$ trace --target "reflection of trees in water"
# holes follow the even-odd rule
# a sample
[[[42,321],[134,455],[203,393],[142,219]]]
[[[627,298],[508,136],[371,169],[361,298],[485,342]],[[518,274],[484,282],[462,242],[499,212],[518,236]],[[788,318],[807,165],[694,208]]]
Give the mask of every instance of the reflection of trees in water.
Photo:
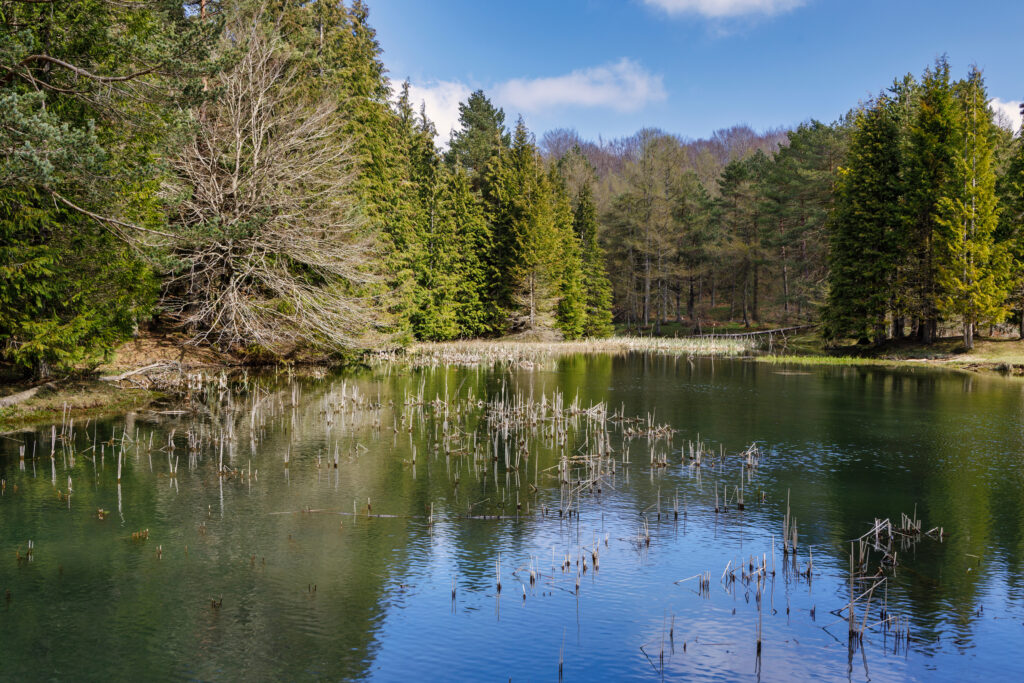
[[[259,480],[216,477],[217,447],[209,441],[195,471],[188,471],[183,444],[177,490],[166,476],[166,454],[130,456],[122,489],[123,525],[116,513],[101,523],[95,509],[117,510],[115,459],[107,448],[105,468],[95,475],[90,461],[80,456],[72,474],[76,486],[70,514],[54,497],[47,456],[36,461],[37,479],[17,470],[17,443],[0,441],[0,466],[20,497],[0,500],[0,548],[35,539],[37,560],[18,574],[0,568],[0,589],[10,582],[16,599],[0,623],[0,636],[10,652],[41,652],[42,671],[72,670],[98,662],[116,678],[144,671],[199,677],[360,677],[368,674],[391,606],[420,572],[448,566],[466,590],[493,591],[493,561],[499,549],[508,563],[526,562],[539,538],[572,538],[556,518],[527,515],[499,521],[461,519],[472,504],[488,498],[474,512],[515,517],[515,492],[535,510],[539,500],[558,501],[557,483],[542,472],[556,465],[560,452],[529,438],[530,460],[519,474],[507,471],[503,459],[475,463],[472,454],[437,452],[441,428],[428,407],[409,432],[400,419],[406,397],[438,398],[552,395],[556,390],[585,406],[603,401],[631,416],[651,414],[679,429],[674,448],[689,439],[721,440],[732,453],[757,439],[768,447],[755,483],[770,501],[745,513],[769,533],[779,530],[789,488],[803,546],[819,548],[831,544],[831,564],[845,565],[850,539],[861,535],[874,518],[912,512],[915,501],[927,527],[946,526],[946,543],[922,542],[914,557],[905,557],[889,596],[891,606],[902,600],[923,637],[950,628],[968,640],[983,589],[998,581],[1021,587],[1014,575],[1024,556],[1019,383],[930,372],[833,367],[786,375],[773,366],[730,361],[642,356],[572,356],[559,359],[553,370],[443,368],[364,373],[335,379],[285,381],[264,396],[255,422],[248,401],[201,421],[212,434],[233,430],[237,439],[224,456],[231,467],[259,469]],[[703,494],[675,472],[648,472],[642,442],[634,442],[630,484],[621,473],[614,503],[619,511],[640,512],[654,503],[660,488],[666,508],[673,489],[688,486],[692,511],[707,503],[715,481],[734,476],[707,471]],[[381,408],[336,415],[328,431],[325,411],[339,398],[341,382]],[[180,445],[192,421],[182,417],[155,424],[139,418],[140,434],[154,429],[156,449],[174,428]],[[488,440],[479,411],[451,418],[466,433]],[[19,657],[13,672],[31,676],[35,663]],[[126,537],[148,526],[151,540],[133,545]],[[121,422],[101,422],[98,439],[108,438]],[[79,434],[81,451],[92,443],[94,425]],[[373,513],[396,516],[365,520],[366,498],[373,500]],[[438,521],[431,537],[425,520],[432,503]],[[571,452],[584,446],[581,432],[565,448]],[[66,488],[66,475],[58,463],[58,488]],[[260,437],[250,451],[250,424]],[[539,469],[539,493],[528,489]],[[222,596],[223,607],[212,608],[208,599]],[[690,524],[706,522],[695,511]],[[285,477],[284,452],[292,458]]]
[[[970,639],[982,593],[995,582],[1006,580],[1001,567],[1020,567],[1020,547],[1006,541],[1021,537],[1020,488],[1007,483],[1007,473],[1019,480],[1019,469],[1013,462],[1021,447],[1020,416],[1020,385],[1005,380],[930,371],[883,370],[858,368],[839,372],[845,391],[830,391],[828,409],[819,415],[824,431],[822,442],[835,445],[833,452],[826,456],[828,525],[838,558],[848,552],[848,540],[863,533],[875,517],[895,517],[916,507],[927,529],[941,525],[948,535],[942,544],[927,538],[902,555],[889,596],[894,602],[904,596],[918,632],[927,640],[950,628],[961,642]]]

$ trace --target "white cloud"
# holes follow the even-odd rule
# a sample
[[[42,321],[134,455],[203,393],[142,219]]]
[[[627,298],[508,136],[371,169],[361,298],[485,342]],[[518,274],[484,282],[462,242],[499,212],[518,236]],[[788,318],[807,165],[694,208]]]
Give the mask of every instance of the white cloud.
[[[1015,132],[1020,132],[1022,121],[1020,106],[1021,101],[1004,101],[1000,98],[994,98],[989,101],[989,107],[996,115],[997,123],[1002,118],[1004,123],[1012,127]]]
[[[577,70],[565,75],[527,79],[513,79],[500,84],[494,90],[496,100],[515,109],[532,112],[558,107],[587,107],[608,108],[623,112],[638,111],[651,102],[664,100],[666,96],[661,76],[651,74],[636,62],[625,58],[614,64]]]
[[[512,118],[519,112],[536,112],[561,107],[605,108],[621,112],[635,112],[652,102],[661,101],[666,98],[661,76],[652,74],[635,62],[625,58],[614,64],[573,71],[563,76],[512,79],[484,89],[497,106],[503,107]],[[418,112],[422,102],[425,106],[427,115],[437,129],[437,143],[443,147],[448,144],[451,130],[459,128],[459,104],[467,100],[473,89],[468,84],[458,81],[432,81],[425,85],[410,84],[410,101]]]
[[[644,0],[646,4],[657,7],[670,14],[697,14],[710,18],[725,18],[749,15],[771,15],[789,11],[806,4],[807,0]]]
[[[467,100],[471,92],[469,86],[463,83],[454,81],[437,81],[425,86],[410,84],[410,101],[418,112],[421,103],[425,105],[427,116],[434,124],[437,130],[438,143],[442,146],[447,146],[451,130],[459,128],[459,103]]]

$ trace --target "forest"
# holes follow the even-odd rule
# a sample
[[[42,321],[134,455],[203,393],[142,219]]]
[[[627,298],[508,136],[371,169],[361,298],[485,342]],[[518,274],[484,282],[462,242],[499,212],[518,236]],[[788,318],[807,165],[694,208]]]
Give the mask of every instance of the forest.
[[[409,342],[513,335],[549,339],[609,336],[616,331],[704,333],[721,325],[816,324],[827,341],[872,343],[912,336],[926,344],[947,333],[961,334],[967,350],[982,327],[1016,322],[1024,334],[1024,144],[989,108],[983,75],[976,67],[957,80],[943,56],[917,76],[905,74],[831,123],[813,121],[762,133],[738,125],[697,141],[649,128],[625,139],[589,141],[567,128],[536,135],[478,90],[460,105],[460,125],[444,149],[435,144],[436,129],[406,84],[389,80],[366,2],[228,0],[109,2],[102,0],[0,0],[0,354],[4,362],[38,378],[96,364],[139,330],[174,330],[191,344],[216,346],[258,360],[310,352],[330,356]]]

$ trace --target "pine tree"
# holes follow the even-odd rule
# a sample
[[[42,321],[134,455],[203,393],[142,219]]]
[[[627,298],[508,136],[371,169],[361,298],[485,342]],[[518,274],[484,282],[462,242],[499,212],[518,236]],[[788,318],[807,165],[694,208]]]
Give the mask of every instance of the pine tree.
[[[580,243],[586,307],[586,317],[582,332],[584,337],[606,337],[612,335],[612,292],[606,269],[606,261],[604,252],[597,238],[597,212],[590,183],[584,183],[578,194],[573,220],[573,229]]]
[[[917,320],[918,338],[925,343],[934,342],[937,336],[940,302],[946,294],[943,290],[939,270],[941,266],[940,243],[936,236],[942,228],[938,223],[939,205],[943,198],[955,195],[961,188],[956,186],[956,161],[962,154],[963,146],[960,108],[954,97],[948,61],[943,57],[925,72],[920,88],[915,117],[908,132],[905,181],[908,228],[909,262],[907,268],[908,308]]]
[[[1024,340],[1024,142],[1018,137],[1012,141],[1010,158],[1005,171],[996,182],[1001,210],[996,236],[997,246],[1009,256],[1011,263],[1007,285],[1009,292],[1009,302],[1018,318],[1019,336]]]
[[[816,310],[823,300],[828,246],[827,222],[832,214],[838,171],[845,158],[848,130],[843,124],[827,125],[817,121],[811,121],[788,133],[788,141],[774,156],[762,187],[762,193],[766,203],[766,247],[776,251],[773,264],[781,280],[781,300],[783,315],[801,317]]]
[[[424,259],[417,269],[421,300],[413,319],[414,330],[418,339],[443,340],[484,335],[490,331],[486,298],[489,284],[486,271],[480,257],[487,250],[489,231],[481,206],[473,194],[466,173],[460,169],[453,171],[443,169],[440,173],[430,199],[425,206],[427,222],[421,239],[424,247]]]
[[[201,76],[210,73],[209,50],[217,35],[218,23],[197,21],[182,2],[106,3],[89,0],[69,0],[62,2],[6,2],[0,18],[0,200],[0,357],[40,377],[71,370],[75,364],[98,361],[149,315],[155,295],[153,243],[165,240],[158,182],[165,170],[155,161],[176,144],[186,110],[201,97]]]
[[[902,256],[896,249],[903,223],[900,211],[901,188],[900,183],[899,129],[891,99],[884,94],[856,114],[846,165],[840,173],[835,212],[831,222],[831,250],[828,281],[829,289],[826,308],[823,314],[826,338],[851,337],[863,342],[873,337],[876,342],[885,339],[887,314],[892,296],[895,265]]]
[[[574,216],[564,181],[557,171],[557,167],[553,167],[546,175],[548,188],[548,200],[552,205],[554,216],[552,227],[560,242],[557,246],[560,256],[557,265],[559,272],[559,280],[556,291],[558,301],[556,325],[566,339],[575,339],[584,335],[587,325],[587,286],[581,241],[573,228]]]
[[[959,109],[957,121],[962,131],[958,136],[962,146],[955,162],[952,176],[947,186],[949,193],[938,201],[936,219],[940,229],[937,234],[940,263],[939,277],[942,296],[938,303],[940,312],[947,316],[956,316],[962,321],[964,346],[970,351],[974,344],[974,326],[980,322],[999,322],[1005,315],[1005,287],[1009,270],[1009,255],[994,244],[994,234],[998,220],[995,174],[993,170],[994,126],[982,75],[973,67],[966,80],[956,85],[955,94]]]
[[[459,105],[460,120],[460,129],[452,133],[446,158],[449,164],[465,169],[479,186],[491,160],[500,150],[509,148],[510,137],[504,126],[505,115],[502,109],[494,107],[482,90],[477,90],[470,95],[466,102]]]
[[[563,256],[564,241],[559,229],[562,223],[568,224],[555,200],[556,189],[544,169],[535,145],[521,118],[516,126],[510,150],[500,152],[490,163],[484,190],[494,237],[495,255],[494,265],[495,283],[492,295],[502,321],[501,331],[520,331],[554,327],[561,278],[560,261]]]

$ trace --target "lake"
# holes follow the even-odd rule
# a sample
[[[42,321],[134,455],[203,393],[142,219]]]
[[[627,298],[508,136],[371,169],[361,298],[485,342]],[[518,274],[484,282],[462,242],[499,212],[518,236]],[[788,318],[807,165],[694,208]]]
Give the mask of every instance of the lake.
[[[791,367],[741,360],[633,354],[568,356],[533,366],[385,366],[337,375],[317,371],[204,380],[189,412],[158,411],[72,425],[68,421],[0,438],[0,679],[147,680],[701,680],[846,678],[859,681],[1021,679],[1024,666],[1013,644],[1024,642],[1024,380],[923,368]],[[789,536],[797,528],[796,555],[782,541],[788,508]],[[856,636],[850,637],[851,590]]]

